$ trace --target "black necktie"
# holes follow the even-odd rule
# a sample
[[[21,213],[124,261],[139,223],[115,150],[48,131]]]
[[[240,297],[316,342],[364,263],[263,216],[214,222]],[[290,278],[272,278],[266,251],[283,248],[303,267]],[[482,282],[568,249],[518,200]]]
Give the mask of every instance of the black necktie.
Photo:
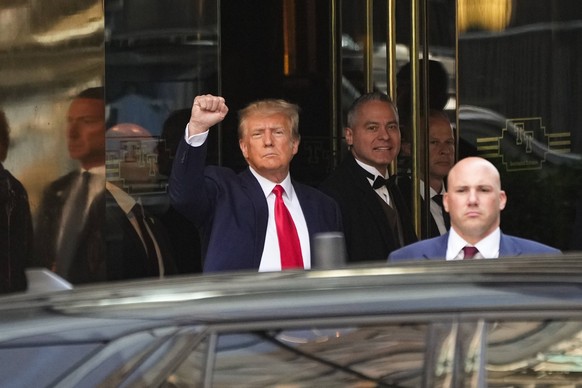
[[[78,217],[84,215],[88,203],[89,193],[91,175],[88,171],[84,171],[81,175],[82,175],[80,188],[75,200],[74,209],[73,214]]]
[[[441,214],[442,212],[444,222],[447,229],[447,231],[450,227],[450,217],[448,213],[444,210],[443,203],[443,195],[441,194],[436,194],[431,198],[434,202],[438,204],[441,209]]]
[[[145,219],[142,206],[137,202],[133,207],[131,211],[139,225],[142,238],[143,242],[145,245],[148,261],[149,262],[145,263],[148,269],[149,275],[159,275],[159,269],[157,253],[154,244],[153,239],[146,225]]]

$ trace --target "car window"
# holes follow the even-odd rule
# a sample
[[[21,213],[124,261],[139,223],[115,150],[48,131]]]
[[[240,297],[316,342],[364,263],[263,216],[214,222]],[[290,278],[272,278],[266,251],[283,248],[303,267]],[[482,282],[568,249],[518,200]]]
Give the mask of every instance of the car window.
[[[174,387],[263,387],[284,386],[303,387],[326,386],[359,387],[439,387],[450,386],[529,387],[557,387],[561,384],[581,384],[582,376],[579,371],[582,351],[582,321],[558,320],[473,320],[463,321],[456,319],[333,327],[318,327],[288,330],[269,330],[218,334],[214,352],[210,352],[211,358],[207,360],[197,350],[181,363],[169,379]],[[192,379],[194,370],[209,367],[212,375],[206,375],[206,385]]]

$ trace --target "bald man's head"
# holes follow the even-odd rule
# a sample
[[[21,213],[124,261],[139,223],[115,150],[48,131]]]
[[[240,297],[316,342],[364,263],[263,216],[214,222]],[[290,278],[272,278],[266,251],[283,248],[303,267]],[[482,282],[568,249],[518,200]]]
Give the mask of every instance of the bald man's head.
[[[505,192],[501,190],[500,175],[494,165],[485,159],[477,157],[470,157],[461,160],[453,166],[448,176],[448,187],[443,199],[443,204],[446,211],[450,213],[451,227],[467,242],[475,244],[493,232],[500,224],[500,212],[504,209],[507,200]]]

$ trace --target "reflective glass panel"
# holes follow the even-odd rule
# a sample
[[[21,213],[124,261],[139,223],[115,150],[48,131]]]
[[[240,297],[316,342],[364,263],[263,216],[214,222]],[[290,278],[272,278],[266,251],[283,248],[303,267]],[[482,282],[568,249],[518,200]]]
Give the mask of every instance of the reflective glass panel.
[[[520,0],[491,1],[458,0],[459,39],[458,44],[459,71],[458,96],[459,103],[460,157],[475,155],[484,157],[493,162],[501,173],[502,185],[508,196],[508,204],[502,215],[502,228],[504,232],[536,240],[564,250],[580,250],[582,245],[582,132],[580,128],[582,95],[581,53],[579,49],[582,42],[582,10],[578,1]]]

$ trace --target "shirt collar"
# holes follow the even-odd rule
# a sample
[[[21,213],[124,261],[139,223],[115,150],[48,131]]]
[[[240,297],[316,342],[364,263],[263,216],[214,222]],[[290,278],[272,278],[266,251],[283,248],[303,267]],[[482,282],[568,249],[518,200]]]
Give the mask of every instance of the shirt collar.
[[[442,195],[443,194],[446,192],[443,183],[442,188],[440,193],[438,193],[431,187],[429,187],[429,192],[431,200],[435,195],[440,194]],[[419,182],[419,189],[421,197],[424,199],[424,191],[425,189],[424,182],[425,181],[421,180]]]
[[[474,245],[479,251],[480,254],[485,258],[497,258],[499,254],[500,236],[501,234],[499,226],[493,232],[478,242]],[[463,248],[464,246],[471,245],[458,235],[456,231],[451,226],[449,233],[446,257],[447,260],[451,260],[455,258]]]
[[[373,175],[374,179],[368,179],[372,182],[373,182],[375,178],[379,176],[383,178],[388,179],[390,175],[383,176],[376,168],[366,164],[355,158],[354,159],[359,166],[369,173]]]
[[[105,165],[101,165],[103,166],[99,166],[91,168],[87,170],[85,169],[81,169],[81,173],[87,171],[92,174],[105,177],[106,172],[106,168]]]
[[[499,226],[490,234],[480,241],[475,245],[484,258],[496,258],[499,256],[500,240],[500,236],[501,234]]]
[[[281,183],[276,183],[269,180],[259,174],[253,168],[249,166],[249,168],[254,177],[256,178],[264,193],[265,197],[268,197],[272,192],[275,186],[278,184],[282,186],[285,192],[285,195],[292,201],[295,194],[289,173],[286,177]]]

